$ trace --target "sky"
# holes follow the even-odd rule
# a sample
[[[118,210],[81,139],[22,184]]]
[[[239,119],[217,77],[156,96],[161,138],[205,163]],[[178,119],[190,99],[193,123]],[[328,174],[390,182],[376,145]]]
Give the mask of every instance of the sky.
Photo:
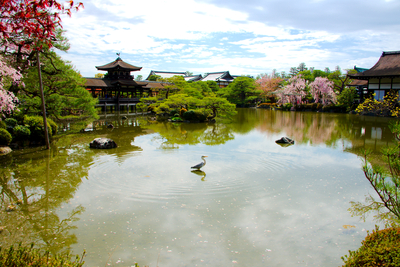
[[[209,0],[154,0],[150,1],[124,0],[81,0],[85,8],[67,17],[63,17],[62,24],[71,47],[67,53],[59,52],[62,57],[71,62],[84,77],[93,77],[97,73],[105,73],[94,68],[113,61],[118,57],[116,53],[126,62],[143,68],[132,75],[147,77],[151,70],[162,71],[191,72],[196,75],[212,72],[229,71],[231,75],[249,75],[256,76],[262,73],[270,74],[273,70],[289,72],[291,67],[296,67],[305,62],[306,67],[323,70],[327,67],[334,70],[338,65],[343,71],[355,67],[370,68],[377,62],[383,51],[400,51],[400,0]]]

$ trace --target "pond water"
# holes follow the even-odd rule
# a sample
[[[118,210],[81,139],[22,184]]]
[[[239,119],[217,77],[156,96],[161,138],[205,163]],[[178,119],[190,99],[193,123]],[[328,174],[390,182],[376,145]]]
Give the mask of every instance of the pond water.
[[[158,123],[141,116],[131,116],[125,121],[116,116],[109,116],[91,124],[84,133],[62,137],[53,144],[51,150],[29,149],[19,150],[1,158],[0,173],[2,192],[1,231],[0,236],[1,246],[16,242],[33,242],[54,252],[72,251],[76,255],[86,250],[85,266],[133,266],[136,261],[141,266],[338,266],[342,264],[341,257],[351,250],[357,249],[369,230],[374,229],[375,223],[369,216],[365,222],[349,214],[350,201],[363,201],[368,194],[375,195],[361,169],[362,162],[359,157],[363,148],[369,148],[377,154],[383,146],[391,144],[392,138],[388,126],[390,119],[339,114],[276,111],[253,109],[239,109],[234,121],[228,124],[192,124]],[[118,148],[107,150],[90,149],[89,144],[95,137],[108,137],[116,141]],[[284,135],[296,140],[294,146],[282,147],[274,142]],[[201,155],[206,155],[207,164],[199,171],[193,172],[190,167],[201,162]],[[19,201],[14,210],[6,212],[7,207]],[[113,129],[107,128],[108,123],[115,125]]]

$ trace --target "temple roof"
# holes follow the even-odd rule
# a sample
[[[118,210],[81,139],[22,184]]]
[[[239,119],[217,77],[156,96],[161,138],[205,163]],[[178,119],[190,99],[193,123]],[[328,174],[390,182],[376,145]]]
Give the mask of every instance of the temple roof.
[[[118,84],[125,86],[141,86],[141,84],[138,84],[136,81],[132,80],[110,80],[98,78],[86,78],[86,87],[94,87],[98,88],[105,87],[112,87]]]
[[[184,79],[187,81],[198,81],[202,79],[203,78],[201,74],[198,75],[184,76]]]
[[[370,69],[356,74],[348,75],[354,79],[363,79],[367,80],[371,78],[388,77],[400,77],[400,51],[394,51],[390,52],[383,52],[380,58],[376,64]]]
[[[145,79],[147,80],[153,75],[157,75],[161,77],[162,78],[170,78],[174,76],[186,76],[186,72],[175,72],[161,71],[157,71],[151,70],[151,71],[147,78]]]
[[[114,69],[120,69],[132,71],[138,71],[142,69],[142,67],[138,67],[127,63],[123,61],[119,56],[115,61],[112,62],[102,66],[97,66],[95,67],[99,70],[104,70],[106,71]]]
[[[219,72],[207,73],[207,75],[201,80],[204,81],[210,81],[208,80],[215,81],[230,81],[234,80],[234,77],[230,75],[229,71],[225,71],[223,72]]]

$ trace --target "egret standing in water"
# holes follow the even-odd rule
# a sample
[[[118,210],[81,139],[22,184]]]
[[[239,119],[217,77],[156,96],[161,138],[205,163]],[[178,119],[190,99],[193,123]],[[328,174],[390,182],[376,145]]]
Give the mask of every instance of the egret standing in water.
[[[199,169],[206,165],[206,162],[205,157],[206,157],[208,156],[203,156],[200,158],[204,161],[203,162],[191,167],[193,169],[201,170]]]

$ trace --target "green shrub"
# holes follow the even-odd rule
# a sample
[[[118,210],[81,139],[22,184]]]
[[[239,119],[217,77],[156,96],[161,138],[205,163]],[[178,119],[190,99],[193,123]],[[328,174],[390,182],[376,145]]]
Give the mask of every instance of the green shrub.
[[[17,124],[17,120],[13,118],[6,118],[5,121],[7,127],[14,128]]]
[[[192,110],[184,112],[182,116],[184,120],[191,121],[196,121],[197,119],[197,117],[194,111]]]
[[[266,109],[270,108],[273,108],[277,106],[277,104],[275,103],[262,103],[258,105],[258,108],[268,108]]]
[[[7,127],[5,122],[1,120],[0,121],[0,129],[6,129],[6,127]]]
[[[30,136],[30,140],[41,143],[45,141],[44,132],[44,128],[43,117],[37,116],[25,116],[24,120],[24,124],[28,126],[30,130],[31,134]],[[51,125],[50,124],[48,120],[47,122],[48,128],[49,138],[51,138],[53,133]]]
[[[394,266],[400,266],[400,228],[396,227],[388,228],[383,230],[379,230],[378,227],[373,232],[368,234],[364,241],[362,241],[362,246],[356,251],[349,251],[349,255],[344,255],[346,256],[341,258],[345,262],[344,267],[357,267]]]
[[[56,135],[58,131],[58,125],[52,120],[48,118],[47,119],[48,125],[49,123],[52,131],[52,135]]]
[[[0,128],[0,145],[5,146],[7,146],[11,143],[12,137],[11,135],[6,129]]]
[[[204,110],[203,109],[199,109],[194,111],[198,121],[203,122],[207,120],[208,113]]]
[[[13,139],[18,140],[25,140],[29,139],[30,134],[31,136],[31,132],[30,129],[26,126],[18,125],[14,127],[13,132]]]
[[[81,267],[84,263],[83,258],[85,254],[84,252],[81,258],[77,255],[74,261],[70,260],[71,256],[69,254],[63,255],[52,255],[47,251],[42,253],[37,249],[33,248],[33,243],[30,247],[22,246],[20,243],[17,247],[12,246],[6,249],[0,246],[0,266],[8,266],[23,267],[27,266],[48,267],[56,267],[60,266],[71,267]]]

